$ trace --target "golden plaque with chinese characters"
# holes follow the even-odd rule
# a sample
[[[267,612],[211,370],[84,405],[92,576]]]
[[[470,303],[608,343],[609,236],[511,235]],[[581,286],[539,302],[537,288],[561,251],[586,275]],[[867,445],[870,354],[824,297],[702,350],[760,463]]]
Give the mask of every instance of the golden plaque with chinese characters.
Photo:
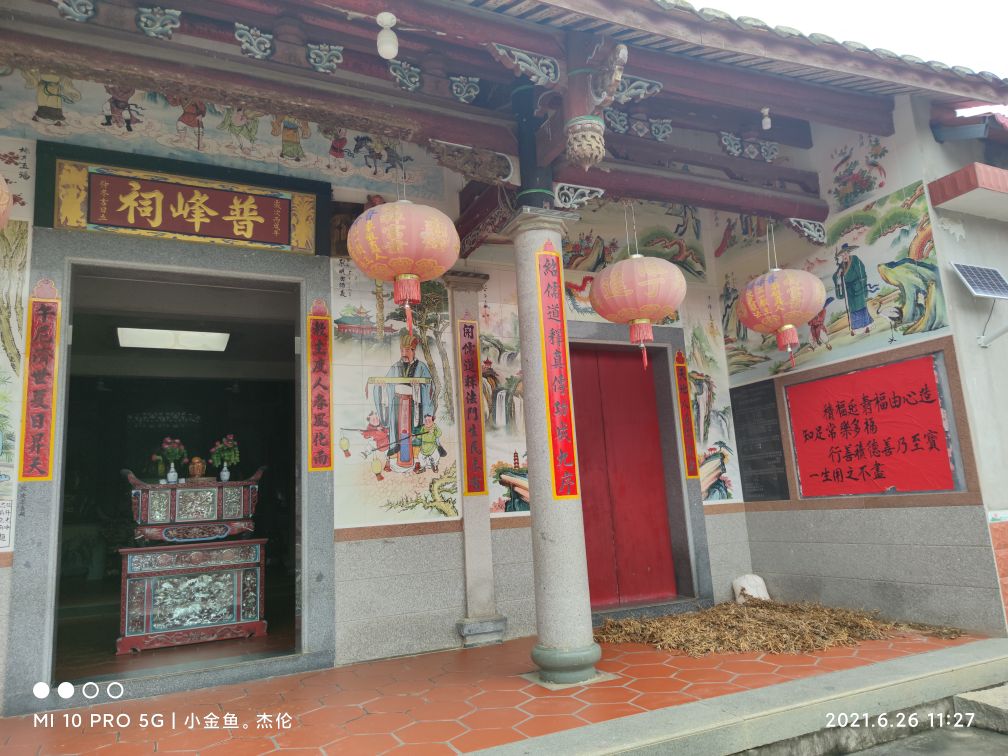
[[[164,237],[308,254],[315,253],[316,198],[313,194],[65,160],[58,160],[56,166],[56,203],[54,223],[55,228],[106,231],[156,237]]]

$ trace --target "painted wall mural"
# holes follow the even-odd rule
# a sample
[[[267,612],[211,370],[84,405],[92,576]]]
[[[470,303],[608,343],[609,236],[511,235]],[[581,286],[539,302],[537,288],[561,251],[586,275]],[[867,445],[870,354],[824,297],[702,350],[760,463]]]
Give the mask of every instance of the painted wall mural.
[[[27,315],[28,271],[31,248],[31,223],[34,193],[34,142],[0,137],[0,174],[8,181],[14,198],[10,222],[0,232],[0,344],[4,353],[0,356],[0,498],[12,504],[7,516],[0,511],[0,549],[13,548],[14,499],[16,486],[23,386],[22,382],[25,341],[24,329]]]
[[[517,301],[513,270],[503,267],[481,266],[480,270],[491,276],[480,297],[481,356],[483,360],[483,395],[492,509],[494,516],[528,511],[528,490],[522,484],[527,471],[522,404],[523,385],[518,336]],[[729,385],[716,292],[700,285],[693,285],[677,317],[666,321],[665,325],[680,325],[685,330],[693,420],[704,500],[709,503],[740,501],[739,474],[728,391]],[[569,320],[603,320],[589,307],[588,294],[593,276],[589,273],[567,270],[565,274],[566,313]]]
[[[333,423],[339,449],[334,462],[337,528],[458,518],[457,446],[452,352],[447,290],[440,280],[422,284],[421,302],[413,307],[414,334],[406,332],[404,310],[392,302],[391,287],[367,279],[348,261],[335,259],[333,373]]]
[[[482,270],[490,276],[479,296],[481,386],[488,479],[492,516],[521,514],[529,511],[529,497],[527,485],[527,459],[524,432],[523,378],[520,357],[516,290],[513,269],[489,267]]]
[[[405,171],[408,196],[418,199],[444,200],[444,171],[421,149],[349,130],[337,123],[315,124],[284,113],[256,113],[239,104],[226,106],[185,97],[79,81],[41,71],[15,70],[0,78],[0,134],[30,139],[70,140],[79,145],[128,152],[140,152],[152,156],[212,163],[227,167],[264,172],[280,172],[330,182],[336,186],[393,194]],[[0,160],[5,151],[0,144]]]
[[[665,258],[677,264],[687,277],[687,281],[705,281],[707,274],[707,261],[704,253],[701,218],[698,209],[690,205],[635,202],[635,207],[637,237],[642,255]],[[568,226],[568,234],[563,241],[563,256],[565,269],[582,272],[597,272],[607,265],[624,258],[630,254],[627,247],[627,225],[623,204],[602,201],[591,204],[580,210],[581,220]],[[629,235],[633,239],[633,226]]]
[[[880,137],[868,134],[859,134],[856,138],[846,142],[834,149],[829,155],[834,162],[831,167],[832,185],[829,192],[837,209],[847,209],[873,192],[886,186],[886,169],[883,164],[883,160],[890,152],[888,145],[884,143]]]
[[[812,319],[799,327],[800,346],[794,355],[797,369],[833,362],[939,335],[948,327],[948,315],[940,281],[932,230],[922,183],[918,182],[832,217],[826,222],[829,247],[815,247],[794,239],[802,247],[796,252],[789,249],[790,266],[810,271],[822,279],[828,293],[824,308]],[[719,296],[726,353],[733,386],[748,383],[792,369],[785,353],[778,352],[773,337],[750,332],[739,322],[736,313],[738,294],[748,280],[765,271],[761,268],[727,274]]]

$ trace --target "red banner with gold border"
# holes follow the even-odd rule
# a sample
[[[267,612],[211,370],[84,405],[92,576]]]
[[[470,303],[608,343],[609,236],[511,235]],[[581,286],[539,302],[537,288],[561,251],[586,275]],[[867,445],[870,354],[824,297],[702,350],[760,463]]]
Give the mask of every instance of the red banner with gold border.
[[[551,468],[554,497],[560,499],[578,498],[579,494],[579,480],[576,457],[574,416],[572,410],[567,337],[563,296],[562,261],[551,242],[547,242],[536,255],[539,295],[541,344],[549,433]]]
[[[308,348],[309,406],[308,439],[309,456],[308,467],[310,472],[332,470],[333,464],[331,404],[332,326],[332,321],[325,303],[316,299],[307,320]]]
[[[457,332],[460,390],[462,413],[464,476],[463,495],[484,494],[488,492],[486,480],[484,436],[482,401],[479,331],[477,321],[459,319],[457,323]]]
[[[935,358],[930,355],[788,386],[785,390],[802,497],[945,491],[956,488],[936,374]]]
[[[313,254],[314,250],[316,211],[314,194],[123,168],[58,160],[56,171],[56,215],[53,226],[60,228],[109,231]]]
[[[28,304],[23,398],[21,432],[21,459],[18,476],[20,481],[48,481],[52,479],[55,397],[60,329],[60,301],[52,281],[44,279],[36,285]]]
[[[685,468],[685,475],[687,479],[699,478],[699,469],[697,455],[697,449],[691,400],[688,368],[685,356],[682,351],[677,351],[675,358],[674,367],[680,418],[682,429],[683,453]]]

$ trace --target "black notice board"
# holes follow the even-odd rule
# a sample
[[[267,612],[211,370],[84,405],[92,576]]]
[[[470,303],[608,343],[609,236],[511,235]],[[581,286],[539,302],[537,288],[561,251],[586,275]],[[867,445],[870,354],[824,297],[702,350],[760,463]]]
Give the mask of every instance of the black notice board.
[[[761,382],[731,389],[730,393],[743,496],[746,501],[761,501],[784,500],[790,499],[774,383],[771,379]]]

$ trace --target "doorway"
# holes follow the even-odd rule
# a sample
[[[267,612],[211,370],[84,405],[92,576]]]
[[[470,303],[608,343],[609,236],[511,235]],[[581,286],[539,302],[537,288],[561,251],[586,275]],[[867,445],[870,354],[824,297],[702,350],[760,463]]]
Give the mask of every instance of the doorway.
[[[639,350],[571,344],[571,365],[590,594],[593,610],[636,604],[658,603],[676,597],[677,591],[665,480],[665,466],[654,379],[656,369],[643,370]]]
[[[53,671],[59,680],[123,679],[168,669],[183,671],[297,652],[296,580],[297,526],[297,365],[295,345],[301,298],[296,284],[159,272],[73,267],[66,430]],[[124,549],[149,549],[132,557],[154,560],[167,549],[194,549],[192,564],[213,564],[216,552],[196,551],[215,544],[254,543],[264,538],[260,594],[265,633],[250,637],[220,634],[226,640],[212,640],[212,628],[177,645],[161,644],[130,653],[117,648],[125,602]],[[189,456],[199,456],[210,462],[210,448],[230,433],[239,443],[240,460],[232,465],[232,485],[252,478],[265,467],[254,489],[244,484],[220,490],[255,499],[255,512],[247,517],[253,529],[208,536],[201,532],[218,526],[141,528],[130,495],[139,486],[164,486],[167,473],[162,444],[167,438],[181,441],[188,457],[176,462],[180,479],[195,475],[192,497],[216,491],[218,468],[189,472]],[[166,603],[161,621],[187,628],[176,635],[220,623],[230,607],[228,594],[220,601],[219,616],[208,614],[207,592],[224,595],[238,578],[224,572],[200,572],[196,567],[176,570],[150,582],[151,597],[159,589]],[[227,334],[223,348],[201,344],[209,334]],[[152,340],[166,333],[179,334],[173,348]],[[182,492],[175,498],[181,513]]]

